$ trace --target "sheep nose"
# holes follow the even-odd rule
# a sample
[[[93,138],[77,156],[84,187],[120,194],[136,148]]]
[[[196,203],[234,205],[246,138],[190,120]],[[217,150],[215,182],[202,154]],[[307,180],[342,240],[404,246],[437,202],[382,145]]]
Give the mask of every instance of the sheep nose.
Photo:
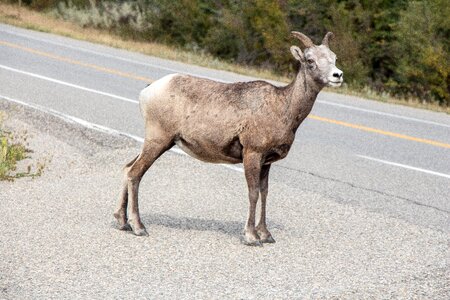
[[[343,76],[343,72],[335,72],[334,74],[333,72],[333,77],[335,77],[339,79]]]

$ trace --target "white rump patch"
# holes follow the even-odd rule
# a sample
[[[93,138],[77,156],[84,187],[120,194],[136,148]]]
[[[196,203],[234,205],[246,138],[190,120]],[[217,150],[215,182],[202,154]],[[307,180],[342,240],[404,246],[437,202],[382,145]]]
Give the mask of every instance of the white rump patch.
[[[161,95],[164,95],[166,91],[170,81],[176,76],[180,74],[173,74],[167,75],[157,80],[141,91],[139,96],[139,100],[141,111],[143,114],[144,112],[143,107],[145,107],[145,104],[152,100],[153,99]]]

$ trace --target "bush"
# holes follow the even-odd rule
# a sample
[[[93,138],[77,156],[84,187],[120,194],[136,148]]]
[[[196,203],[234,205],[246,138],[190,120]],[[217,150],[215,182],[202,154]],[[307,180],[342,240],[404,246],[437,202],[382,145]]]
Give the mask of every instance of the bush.
[[[331,46],[339,58],[338,64],[345,74],[346,82],[357,88],[369,87],[380,93],[392,93],[401,97],[417,97],[425,101],[437,101],[444,106],[449,106],[449,65],[450,7],[447,0],[427,0],[419,1],[397,0],[390,1],[382,0],[249,0],[245,1],[227,0],[214,1],[206,0],[140,0],[118,1],[76,0],[59,1],[55,0],[28,0],[28,4],[40,9],[57,6],[55,13],[65,19],[71,20],[83,26],[90,26],[110,30],[127,38],[155,41],[178,46],[199,52],[206,52],[226,60],[268,68],[284,74],[293,73],[294,63],[289,54],[289,46],[298,42],[288,36],[291,30],[303,31],[318,44],[327,31],[333,31],[336,37]]]
[[[443,0],[427,0],[422,2],[415,1],[410,3],[407,10],[401,13],[400,21],[397,26],[396,35],[398,39],[396,45],[399,58],[394,80],[388,83],[399,94],[411,94],[427,101],[435,99],[439,101],[442,106],[449,106],[450,102],[450,81],[449,77],[450,69],[450,50],[448,37],[450,36],[450,22],[448,17],[450,14],[450,7],[447,1]]]
[[[55,13],[59,16],[66,20],[74,21],[84,27],[89,26],[93,27],[126,32],[126,33],[135,32],[143,32],[151,26],[147,23],[145,15],[139,7],[137,1],[127,2],[101,2],[96,6],[85,8],[75,4],[71,1],[66,2],[60,1],[57,6]]]

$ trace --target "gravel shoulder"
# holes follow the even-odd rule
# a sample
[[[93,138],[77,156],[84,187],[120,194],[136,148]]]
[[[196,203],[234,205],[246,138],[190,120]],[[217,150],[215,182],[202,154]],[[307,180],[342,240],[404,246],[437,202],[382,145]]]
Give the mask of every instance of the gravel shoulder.
[[[65,122],[59,118],[0,100],[0,108],[9,114],[8,126],[16,130],[27,129],[34,158],[52,158],[41,177],[0,183],[0,256],[0,299],[73,299],[77,298],[100,299],[124,298],[191,299],[252,299],[341,298],[446,299],[450,298],[449,233],[409,223],[403,220],[335,201],[328,196],[305,190],[274,174],[270,184],[268,209],[269,227],[278,243],[259,248],[242,246],[239,239],[247,211],[246,189],[243,174],[217,165],[205,164],[171,152],[164,154],[149,171],[141,183],[140,202],[143,221],[151,235],[147,239],[116,230],[112,214],[119,194],[122,166],[139,152],[141,145],[131,139],[102,133]]]

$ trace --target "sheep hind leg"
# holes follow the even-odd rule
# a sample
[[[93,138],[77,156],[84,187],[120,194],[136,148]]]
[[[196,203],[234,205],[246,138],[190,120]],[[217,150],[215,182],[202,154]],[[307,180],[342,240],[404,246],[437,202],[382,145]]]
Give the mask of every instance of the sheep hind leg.
[[[128,222],[134,234],[138,236],[149,236],[141,220],[139,212],[138,201],[138,193],[140,181],[145,173],[156,160],[166,151],[174,145],[173,138],[169,138],[165,136],[157,136],[159,137],[146,138],[142,152],[128,170],[127,175],[128,198],[130,203],[130,218]]]
[[[132,230],[130,225],[128,223],[127,213],[128,197],[128,182],[126,174],[128,173],[129,169],[137,159],[139,155],[135,157],[135,158],[125,165],[124,170],[124,177],[122,185],[122,190],[120,196],[118,207],[114,213],[114,217],[116,218],[118,222],[118,226],[119,230],[123,230],[128,231]]]

